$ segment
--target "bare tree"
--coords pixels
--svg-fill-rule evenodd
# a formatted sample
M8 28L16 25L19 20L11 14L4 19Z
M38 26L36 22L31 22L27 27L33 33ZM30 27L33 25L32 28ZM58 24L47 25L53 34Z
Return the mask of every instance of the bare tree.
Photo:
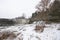
M51 0L40 0L42 1L38 3L36 7L39 11L43 11L41 10L45 11L46 10L48 5Z
M25 13L23 13L22 16L24 19L26 17Z

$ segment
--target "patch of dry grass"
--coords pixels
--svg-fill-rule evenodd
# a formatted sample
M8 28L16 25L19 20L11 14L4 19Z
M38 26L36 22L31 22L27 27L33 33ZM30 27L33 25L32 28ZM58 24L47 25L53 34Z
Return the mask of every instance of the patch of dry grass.
M13 39L14 38L16 38L16 36L13 32L9 32L5 31L4 32L0 32L0 40L3 40L8 38L9 37Z
M44 27L46 26L42 26L36 25L35 30L36 32L40 31L38 32L43 32L44 31Z

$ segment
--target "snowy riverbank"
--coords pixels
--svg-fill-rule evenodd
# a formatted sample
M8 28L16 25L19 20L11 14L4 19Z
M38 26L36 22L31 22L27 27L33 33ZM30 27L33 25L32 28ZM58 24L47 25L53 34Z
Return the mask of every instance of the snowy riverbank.
M0 27L0 40L4 40L2 39L7 40L60 40L60 30L57 29L60 27L60 24L48 24L44 25L47 27L45 27L43 32L37 32L34 30L36 25L34 24L27 24L25 25L18 25L7 27L9 28L6 27L2 29L1 28L3 27ZM2 35L4 34L5 32L5 34L6 38L5 39ZM10 35L6 36L8 33Z

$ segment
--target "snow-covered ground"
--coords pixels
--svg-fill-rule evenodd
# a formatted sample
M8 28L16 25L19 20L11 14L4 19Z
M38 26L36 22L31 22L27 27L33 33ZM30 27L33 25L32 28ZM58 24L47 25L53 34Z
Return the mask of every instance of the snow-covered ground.
M2 34L7 32L8 35L8 33L12 33L17 37L11 36L9 36L3 40L5 40L60 40L60 30L57 30L60 28L60 24L45 24L46 27L45 27L43 32L37 32L34 30L36 26L35 24L28 24L24 25L18 25L7 27L2 28L4 27L0 27L0 35L0 40L2 40L1 38L3 38L1 36L4 35Z

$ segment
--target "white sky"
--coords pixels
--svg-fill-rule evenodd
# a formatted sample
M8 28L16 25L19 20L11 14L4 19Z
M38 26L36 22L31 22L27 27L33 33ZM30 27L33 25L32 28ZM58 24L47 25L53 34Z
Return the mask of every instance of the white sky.
M26 17L30 17L35 10L36 10L35 7L39 2L41 0L0 0L0 18L12 18L20 16L24 13L25 13Z

